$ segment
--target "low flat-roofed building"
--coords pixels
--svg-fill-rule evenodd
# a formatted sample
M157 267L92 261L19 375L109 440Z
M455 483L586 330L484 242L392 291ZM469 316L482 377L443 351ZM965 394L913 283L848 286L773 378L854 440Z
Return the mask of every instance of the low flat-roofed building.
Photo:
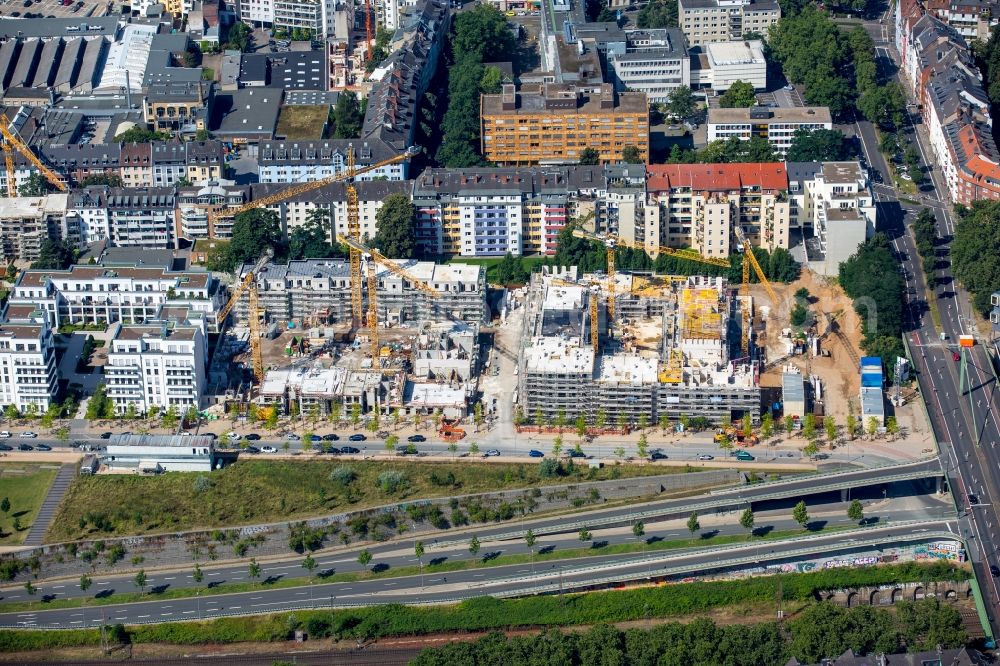
M102 457L103 463L111 469L126 470L149 473L180 471L184 472L199 471L212 471L215 467L214 440L206 436L182 436L122 434L112 436Z
M870 419L875 418L877 425L880 428L885 426L885 419L884 396L883 389L874 387L861 387L860 392L860 397L862 420L862 427L867 430Z
M709 108L708 113L708 141L725 140L734 136L743 140L748 140L753 137L765 137L779 155L784 156L793 141L796 131L803 129L812 131L820 129L832 130L832 117L828 107L797 107L791 108L752 107L748 108Z
M764 90L767 86L767 64L763 51L763 42L758 40L748 40L746 41L718 42L706 44L705 49L708 65L711 70L711 88L718 92L727 91L736 80L752 84L755 89Z
M806 413L806 400L804 379L801 373L797 372L784 372L782 375L782 396L783 410L785 415L802 418Z
M406 381L402 403L406 413L415 413L430 414L440 410L441 415L447 418L461 418L466 416L467 410L466 391L462 388L455 388L446 384Z

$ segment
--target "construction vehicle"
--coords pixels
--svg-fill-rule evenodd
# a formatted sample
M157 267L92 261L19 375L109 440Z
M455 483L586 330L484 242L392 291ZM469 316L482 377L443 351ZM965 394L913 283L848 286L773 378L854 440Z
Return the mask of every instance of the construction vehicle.
M771 299L772 307L777 307L780 302L755 256L750 242L739 225L735 225L734 229L738 242L742 249L744 258L742 265L742 281L740 291L742 303L741 347L743 356L749 356L749 337L752 315L749 297L750 271L751 266Z
M222 208L208 213L211 218L232 217L244 212L275 204L304 193L312 191L333 183L346 181L348 232L348 236L360 242L360 224L357 192L353 181L356 176L368 172L415 157L420 151L419 146L411 146L403 153L367 166L358 168L355 162L355 154L353 146L348 146L346 168L342 173L325 178L292 186L272 195L261 198L235 208ZM360 327L362 319L362 288L360 280L352 280L352 326L356 329ZM351 248L349 256L352 277L360 272L360 253Z
M336 239L349 247L352 253L357 253L359 258L358 268L355 273L353 263L351 272L352 292L355 288L356 283L360 289L362 279L360 267L360 259L362 255L368 255L368 302L367 325L369 330L370 350L373 368L379 368L381 359L378 326L377 281L376 264L384 267L392 273L412 283L417 289L433 298L442 297L441 293L396 264L393 260L386 257L376 250L365 245L359 241L339 234Z
M243 294L247 292L249 299L249 310L248 319L250 334L250 342L253 374L259 386L264 377L264 371L261 344L262 331L261 324L261 314L258 302L258 294L255 280L258 273L273 256L273 248L267 248L233 293L229 300L220 311L217 320L221 326Z
M452 420L447 419L442 416L438 430L438 434L443 441L450 443L458 442L466 436L466 431L460 427L458 419Z
M607 297L608 324L610 329L614 320L615 308L615 278L616 274L615 261L615 251L618 246L652 252L654 255L663 254L711 265L728 268L730 264L727 259L706 257L691 249L678 249L659 246L648 248L642 244L625 241L611 234L597 234L574 228L571 234L575 237L590 240L604 245L607 253L607 274L608 278L606 287Z
M4 151L7 181L8 197L18 197L16 177L11 149L15 150L35 166L46 179L50 183L57 189L61 191L67 191L68 187L58 175L42 163L40 159L36 156L28 145L21 140L8 117L5 113L0 113L0 134Z

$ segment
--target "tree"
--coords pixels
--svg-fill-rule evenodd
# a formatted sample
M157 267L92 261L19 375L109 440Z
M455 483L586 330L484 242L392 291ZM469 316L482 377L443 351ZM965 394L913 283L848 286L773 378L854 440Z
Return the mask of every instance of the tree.
M652 0L643 7L639 13L636 24L641 29L676 27L678 26L678 5L677 0Z
M228 38L224 48L227 50L237 50L241 52L246 52L252 38L252 30L248 25L240 21L236 21L230 27L228 31Z
M632 525L632 533L638 540L642 540L645 535L645 527L643 521L638 521Z
M255 582L261 577L262 573L261 567L257 562L255 558L251 558L248 567L248 575L251 580Z
M644 160L638 147L633 145L625 145L622 150L622 162L626 164L643 164Z
M658 426L665 435L669 427L669 417L665 414L661 414L658 420Z
M559 408L557 411L554 424L559 431L561 433L566 424L566 412L564 408Z
M102 185L110 187L122 187L123 184L120 176L107 173L91 173L79 182L81 187L98 186Z
M802 453L807 456L811 457L816 455L819 451L819 447L815 440L810 440L807 444L803 449Z
M473 535L470 540L469 544L468 549L473 558L476 558L480 550L480 542L477 536Z
M719 105L723 108L745 108L757 105L754 87L751 83L745 82L737 79L719 99Z
M22 197L38 197L43 196L52 190L53 188L46 178L39 173L33 172L28 177L22 185L18 189L18 195Z
M670 93L667 107L669 114L676 118L683 120L693 115L697 107L694 98L692 90L689 86L683 85L676 88Z
M847 515L849 519L859 523L864 520L864 515L863 506L860 500L854 498L848 508Z
M857 417L852 413L848 413L846 420L846 429L849 439L854 439L857 433L858 424L857 421Z
M396 434L391 434L386 438L385 443L385 447L387 451L393 451L399 442L399 438Z
M596 413L595 420L595 425L598 430L603 429L606 425L607 421L607 417L606 412L602 409L598 409Z
M873 416L868 418L866 426L867 434L874 437L879 427L877 418Z
M113 402L107 397L105 384L100 382L97 386L93 394L88 401L87 407L85 415L87 420L94 421L112 416L114 408Z
M754 527L755 518L753 510L748 507L742 514L740 518L740 524L748 533L751 537Z
M38 257L31 265L31 269L56 270L64 270L74 263L76 257L73 249L69 242L47 238L42 243L40 248Z
M92 586L92 581L91 577L86 574L82 574L79 580L79 587L82 593L86 593L88 589Z
M37 591L37 587L34 586L30 580L25 582L24 587L25 590L28 595L33 596Z
M495 6L477 5L474 9L458 14L455 18L455 33L452 46L456 61L464 57L472 57L477 62L495 62L509 56L516 48L515 40L507 24L507 18Z
M342 257L344 253L339 244L335 245L331 244L330 211L325 208L313 208L307 215L305 223L292 229L289 235L289 259L326 258Z
M767 409L762 417L760 431L761 437L765 440L769 439L774 433L774 420L772 415L770 409Z
M624 446L619 446L614 449L613 453L619 460L623 459L626 453Z
M163 427L169 430L173 430L177 426L179 419L176 406L171 404L162 417L161 420Z
M313 571L317 568L318 564L311 554L307 554L302 562L302 566L309 574L311 579Z
M140 589L140 593L144 595L144 589L147 583L147 576L144 569L137 572L133 578L133 582L136 587Z
M809 523L809 517L807 507L804 501L800 501L794 506L792 514L794 520L804 528Z
M204 579L204 574L198 563L196 561L192 574L192 580L196 585L200 586Z
M826 435L828 441L832 442L836 438L837 430L836 422L832 416L825 416L823 423Z
M562 435L557 435L553 441L552 452L554 456L558 457L562 449L563 445L563 440Z
M114 137L114 143L124 143L137 144L150 143L154 141L169 141L171 138L171 133L164 131L156 131L150 130L146 127L134 126L119 134Z
M360 552L357 559L358 563L364 568L366 569L371 562L373 558L372 554L366 549Z
M575 432L578 437L583 438L587 433L587 428L586 421L585 417L581 414L576 418L575 423Z
M389 258L413 258L416 250L416 243L414 225L415 209L408 196L403 194L395 193L385 198L381 207L376 214L376 221L377 231L371 244Z
M598 165L600 162L600 153L595 149L587 146L580 154L579 165Z
M5 514L9 513L11 505L9 498L5 496L0 502L0 510Z
M360 421L361 413L361 407L359 403L355 403L351 405L350 416L350 421L353 427L357 427Z
M803 426L803 435L806 439L811 440L816 436L816 429L815 416L811 413L805 415Z
M885 424L886 431L889 435L894 436L899 433L899 429L898 422L895 416L891 416L886 419L886 426Z
M221 262L220 270L233 273L245 263L253 263L257 261L265 248L273 248L275 261L282 261L287 254L277 214L274 211L258 208L240 213L234 217L232 236Z
M800 303L796 302L790 315L790 321L793 326L801 327L805 323L809 315L809 310Z
M473 441L469 445L469 451L470 455L474 456L478 454L480 449L477 442Z
M645 433L641 433L638 439L637 444L637 450L639 457L644 458L647 456L648 445L648 441Z
M278 415L277 408L272 406L268 410L264 420L264 424L267 429L272 430L276 428L278 424Z
M819 129L812 131L805 129L800 129L795 132L793 140L786 154L786 160L791 161L815 161L819 162L848 160L851 156L853 151L840 130L833 130Z
M533 558L534 546L536 542L536 537L531 529L528 529L524 536L524 538L526 545L529 549L532 568L533 570Z
M897 122L902 120L906 105L906 97L901 85L896 81L883 86L873 86L862 92L857 101L858 110L870 121L884 131L890 131L898 129Z
M580 529L578 536L579 540L584 542L592 540L592 536L591 532L584 527Z
M697 512L692 512L687 521L687 527L690 533L693 537L701 528Z

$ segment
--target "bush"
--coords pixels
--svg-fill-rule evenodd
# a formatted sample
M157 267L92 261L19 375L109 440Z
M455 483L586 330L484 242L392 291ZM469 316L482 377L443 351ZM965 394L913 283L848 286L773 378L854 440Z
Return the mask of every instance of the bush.
M551 458L544 458L539 465L539 473L542 478L550 478L558 476L563 472L562 467L558 460Z
M378 477L378 486L385 494L395 494L404 490L408 485L408 481L404 473L398 471L391 470L380 473Z
M351 467L347 466L338 466L332 470L329 476L330 480L343 486L346 487L356 479L357 475Z

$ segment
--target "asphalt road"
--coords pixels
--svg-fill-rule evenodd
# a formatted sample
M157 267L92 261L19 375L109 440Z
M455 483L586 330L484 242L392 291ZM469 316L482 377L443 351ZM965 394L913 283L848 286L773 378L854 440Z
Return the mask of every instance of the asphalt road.
M986 595L987 609L995 609L1000 603L1000 592L987 567L998 560L998 516L995 508L1000 497L1000 484L997 477L1000 466L1000 453L996 449L1000 434L997 412L996 384L988 351L981 343L966 353L970 390L963 395L960 388L961 363L953 361L959 335L972 332L969 296L952 279L947 248L954 231L948 197L940 172L934 165L925 130L915 112L911 117L913 127L907 135L919 137L917 144L930 181L921 192L919 207L896 199L890 187L876 187L881 225L891 237L906 280L909 324L906 334L912 351L918 382L940 445L950 483L960 504L966 511L962 525L963 534L971 540L970 555ZM938 284L929 296L935 300L946 339L942 340L934 326L926 296L922 263L909 228L920 209L926 206L934 211L940 239L937 249L938 259L935 274ZM874 132L861 123L861 132L872 167L881 170L883 183L891 184L891 177L874 141ZM895 76L898 58L893 50L884 45L877 48L878 66L883 75ZM989 610L994 635L1000 633L994 610ZM979 502L972 506L969 493L975 493ZM892 25L885 32L891 42Z
M13 627L63 628L95 625L103 622L140 623L164 622L315 607L350 606L392 603L443 603L484 596L513 596L608 586L621 581L638 580L667 575L701 574L726 567L806 558L843 551L859 551L891 544L940 538L952 534L954 522L930 520L920 523L867 528L780 542L760 541L690 552L662 552L537 563L527 566L518 564L409 577L311 585L306 588L265 589L235 594L142 602L98 607L0 614L0 626Z
M490 556L530 554L521 533L510 533L515 524L476 531L483 548L477 556L468 551L470 533L458 538L422 539L425 545L424 563L464 561ZM4 603L101 596L139 591L132 575L95 577L93 587L84 593L76 581L59 580L37 583L34 595L29 595L22 586L8 586L0 591L0 612ZM867 495L866 520L872 523L910 521L941 518L954 513L949 504L934 496L917 494L886 499L879 492ZM146 586L148 590L159 591L234 583L251 583L246 562L203 569L204 581L195 583L190 569L149 573ZM366 547L373 557L371 565L391 571L400 567L418 566L411 539ZM535 548L557 551L587 547L579 539L579 528L564 525L558 532L554 526L536 530L532 523L527 523L538 538ZM847 503L816 498L808 503L814 527L845 527L854 524L846 515ZM321 576L345 573L359 573L367 568L358 563L359 548L316 556L317 572ZM682 513L672 520L644 518L647 538L658 540L688 539L690 534L682 522L690 514ZM303 556L297 556L261 565L260 580L275 582L284 578L308 577L309 573L302 565ZM799 529L787 506L756 512L757 534ZM606 542L607 546L636 541L630 526L636 521L623 514L623 520L600 529L594 526L588 527L595 543ZM719 516L706 512L699 514L705 523L701 532L718 536L742 534L744 530L738 525L739 512L735 510Z

